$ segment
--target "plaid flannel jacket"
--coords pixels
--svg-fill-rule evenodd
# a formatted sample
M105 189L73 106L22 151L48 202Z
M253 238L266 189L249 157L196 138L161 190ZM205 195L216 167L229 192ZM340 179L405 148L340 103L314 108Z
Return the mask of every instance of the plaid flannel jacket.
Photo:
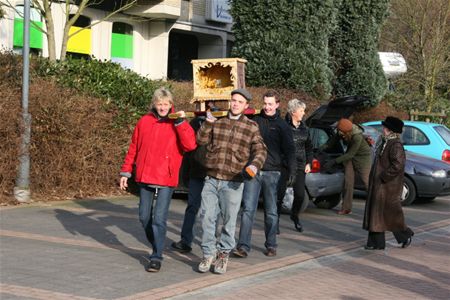
M206 145L207 150L205 164L207 171L207 175L221 180L238 181L243 181L242 174L245 167L249 165L253 165L260 171L265 161L267 154L266 146L263 141L257 124L242 114L237 120L233 120L228 117L221 118L213 123L208 122L204 122L197 134L197 141L198 145Z

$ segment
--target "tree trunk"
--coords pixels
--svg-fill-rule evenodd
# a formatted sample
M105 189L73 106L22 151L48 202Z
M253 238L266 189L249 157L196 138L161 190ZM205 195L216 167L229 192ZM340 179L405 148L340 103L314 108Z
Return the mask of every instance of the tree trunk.
M65 28L64 26L63 37L61 47L60 60L65 60L67 51L67 47L69 36L69 30L71 26L69 23L66 23Z
M56 61L56 45L55 40L54 23L51 10L50 10L46 12L45 19L47 29L46 31L48 50L49 60L53 62Z

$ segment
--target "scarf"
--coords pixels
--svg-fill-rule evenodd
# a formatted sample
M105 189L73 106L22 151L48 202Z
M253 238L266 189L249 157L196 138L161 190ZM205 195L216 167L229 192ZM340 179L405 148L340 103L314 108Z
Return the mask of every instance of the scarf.
M381 156L383 152L388 141L391 140L396 139L400 139L401 134L392 132L385 136L383 134L382 138L382 142L381 146L382 148L380 152L380 154Z

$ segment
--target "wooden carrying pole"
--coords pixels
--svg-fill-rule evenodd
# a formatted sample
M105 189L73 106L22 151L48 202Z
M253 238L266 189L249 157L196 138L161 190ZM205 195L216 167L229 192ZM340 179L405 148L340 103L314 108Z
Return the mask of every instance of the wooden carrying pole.
M194 118L197 116L206 116L207 111L197 111L193 112L185 112L185 117L188 118ZM228 111L212 111L211 114L212 116L217 118L224 117L228 115ZM246 109L244 112L245 115L255 115L260 113L260 109ZM176 119L180 117L178 113L171 113L168 115L169 119Z

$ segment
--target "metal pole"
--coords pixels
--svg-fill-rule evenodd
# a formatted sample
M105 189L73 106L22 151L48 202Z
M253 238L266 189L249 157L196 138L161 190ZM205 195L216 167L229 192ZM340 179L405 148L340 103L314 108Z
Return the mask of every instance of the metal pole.
M30 188L29 186L30 182L29 178L30 168L30 157L29 150L31 135L31 116L28 112L29 79L29 63L30 41L30 0L24 0L24 11L23 54L23 71L22 94L22 108L23 128L22 139L19 156L19 169L15 187L14 188L14 195L16 200L20 202L26 202L30 201Z

